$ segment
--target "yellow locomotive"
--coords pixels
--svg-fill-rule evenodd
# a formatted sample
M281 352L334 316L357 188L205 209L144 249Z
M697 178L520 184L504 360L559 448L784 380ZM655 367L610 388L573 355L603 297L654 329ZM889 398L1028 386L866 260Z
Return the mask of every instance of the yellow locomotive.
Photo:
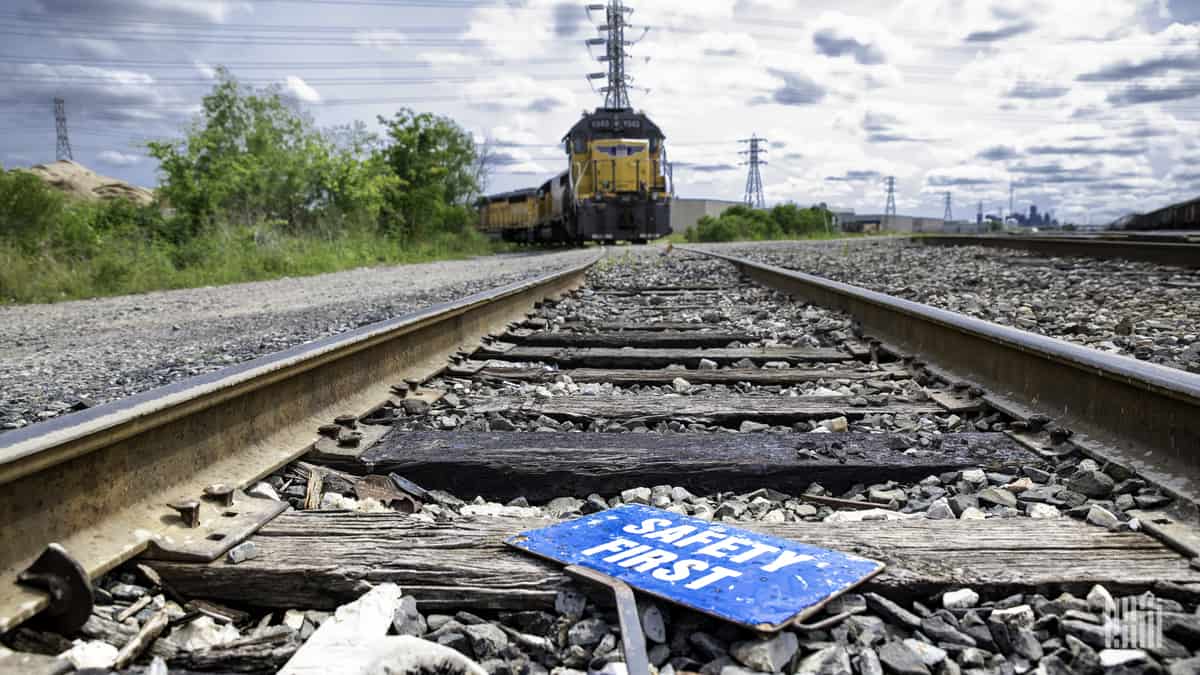
M590 241L642 243L670 234L670 205L672 190L663 132L644 114L628 109L600 109L584 116L563 139L569 168L539 187L486 197L479 201L480 230L494 237L516 242L580 244Z

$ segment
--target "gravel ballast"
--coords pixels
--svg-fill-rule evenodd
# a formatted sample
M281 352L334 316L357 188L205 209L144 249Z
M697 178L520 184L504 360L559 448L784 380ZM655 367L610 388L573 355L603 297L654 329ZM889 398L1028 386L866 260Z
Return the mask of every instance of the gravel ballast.
M1182 268L1119 260L1041 257L1018 251L977 247L929 247L901 239L815 243L786 243L713 245L710 249L820 276L1112 353L1200 374L1200 273Z
M479 292L579 264L599 254L596 249L563 252L501 255L474 259L352 271L309 277L43 305L0 307L0 372L4 372L0 413L0 434L77 409L118 399L284 349Z

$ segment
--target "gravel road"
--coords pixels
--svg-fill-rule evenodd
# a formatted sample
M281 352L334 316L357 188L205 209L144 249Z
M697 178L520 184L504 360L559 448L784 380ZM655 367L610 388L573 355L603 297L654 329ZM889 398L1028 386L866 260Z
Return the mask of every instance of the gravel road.
M714 245L715 250L829 278L1101 350L1200 374L1200 271L1130 261L1040 257L1018 251L972 247L926 247L901 239L812 243L790 243Z
M267 354L457 298L581 263L597 254L596 250L519 254L376 269L361 269L326 275L54 304L0 307L0 433L56 416L79 406L107 402Z

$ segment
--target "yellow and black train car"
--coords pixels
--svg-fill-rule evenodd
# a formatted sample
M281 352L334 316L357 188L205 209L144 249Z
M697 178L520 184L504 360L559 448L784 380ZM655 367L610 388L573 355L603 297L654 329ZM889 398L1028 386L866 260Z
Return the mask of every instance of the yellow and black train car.
M663 132L644 114L628 110L600 109L583 117L563 139L568 168L539 187L486 197L479 202L480 230L494 237L516 242L580 244L590 241L625 241L641 243L670 234L670 204L672 188Z

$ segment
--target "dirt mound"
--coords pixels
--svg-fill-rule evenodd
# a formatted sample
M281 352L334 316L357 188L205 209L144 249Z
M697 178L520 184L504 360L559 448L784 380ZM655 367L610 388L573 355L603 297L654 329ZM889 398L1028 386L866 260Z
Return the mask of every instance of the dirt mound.
M141 205L147 205L153 202L154 196L152 191L113 178L102 176L75 162L66 160L44 165L36 165L27 170L60 191L79 198L90 200L105 200L126 199Z

